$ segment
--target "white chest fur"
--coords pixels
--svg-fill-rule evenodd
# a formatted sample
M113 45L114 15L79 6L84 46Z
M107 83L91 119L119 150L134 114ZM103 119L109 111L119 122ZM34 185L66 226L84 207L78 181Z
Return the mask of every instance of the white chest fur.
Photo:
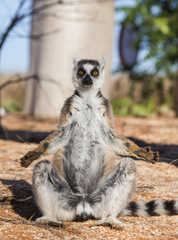
M72 134L70 144L72 143L73 152L79 152L77 153L82 155L78 158L78 163L79 163L85 159L88 159L88 154L94 153L95 148L104 144L101 131L101 125L103 125L103 121L105 121L103 115L103 109L101 99L97 98L98 97L92 98L93 97L84 99L81 98L74 102L73 106L75 110L74 112L73 119L74 123L75 121L75 126Z
M103 122L105 121L103 114L104 109L102 105L102 99L97 97L93 98L91 97L83 99L78 97L74 101L72 106L74 110L72 120L75 123L72 131L70 140L66 148L66 156L64 164L67 171L65 172L70 172L69 182L75 182L75 187L81 192L85 192L89 190L88 188L92 188L96 183L99 178L103 173L103 163L104 159L103 156L105 152L106 146L103 140L102 131Z

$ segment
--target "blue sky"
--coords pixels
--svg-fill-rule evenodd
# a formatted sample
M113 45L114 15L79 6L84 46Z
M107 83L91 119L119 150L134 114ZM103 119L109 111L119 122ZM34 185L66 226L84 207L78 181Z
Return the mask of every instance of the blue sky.
M30 30L30 25L29 18L28 20L18 25L8 38L3 47L0 58L0 72L4 72L13 73L20 72L25 73L28 71L29 65L29 50L30 42L28 38L23 38L18 36L18 34L24 32L22 33L28 34ZM0 12L1 10L0 19L0 34L2 34L12 18L18 5L20 1L18 0L1 0L0 3ZM25 4L24 8L28 7L30 0L26 0L26 4Z
M1 53L0 60L0 72L7 73L27 73L29 68L30 54L30 39L23 37L23 38L18 36L19 33L24 35L28 35L30 28L30 19L27 19L27 21L20 23L15 29L7 40L5 44ZM0 17L0 33L2 34L12 17L16 10L20 0L0 0L0 8L1 12ZM112 68L112 69L116 69L119 64L118 49L117 50L118 42L118 36L121 26L115 25L114 33L113 46ZM130 6L134 4L135 0L117 0L114 5L121 6ZM114 18L116 22L124 17L124 14L120 12L119 14L115 14ZM24 7L24 9L28 7L32 0L26 0L26 4Z

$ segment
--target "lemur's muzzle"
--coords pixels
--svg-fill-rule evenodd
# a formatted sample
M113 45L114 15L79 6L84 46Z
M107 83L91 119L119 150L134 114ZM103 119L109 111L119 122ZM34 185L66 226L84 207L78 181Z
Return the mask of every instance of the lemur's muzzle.
M85 74L87 75L83 78L82 83L84 85L92 85L93 83L93 82L90 76L88 75L90 74Z

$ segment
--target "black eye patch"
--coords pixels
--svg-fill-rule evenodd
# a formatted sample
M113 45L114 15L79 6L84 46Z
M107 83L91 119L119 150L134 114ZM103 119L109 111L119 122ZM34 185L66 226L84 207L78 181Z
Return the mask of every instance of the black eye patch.
M99 75L99 71L96 67L91 71L91 75L95 77L97 77Z
M81 67L79 68L77 73L79 77L81 77L85 75L86 71Z

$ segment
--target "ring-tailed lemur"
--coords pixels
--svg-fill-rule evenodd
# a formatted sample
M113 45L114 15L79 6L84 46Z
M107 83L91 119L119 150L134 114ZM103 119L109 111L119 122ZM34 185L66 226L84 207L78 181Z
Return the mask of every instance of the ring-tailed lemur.
M158 152L152 152L150 148L141 148L129 140L116 134L113 123L113 119L111 106L109 102L101 93L100 89L104 81L104 71L105 63L104 58L98 60L82 60L74 58L73 81L75 91L73 95L66 100L61 112L58 129L41 142L38 147L21 158L21 166L26 167L30 165L32 161L45 154L55 153L53 161L43 160L36 164L33 171L33 187L34 193L37 203L43 214L44 215L36 220L39 223L52 223L58 225L65 221L77 220L82 221L92 218L98 219L94 225L108 225L117 229L121 229L124 225L116 218L120 215L131 215L142 216L168 214L177 214L178 210L178 205L176 201L154 201L147 203L141 203L129 202L136 189L136 174L137 168L133 159L144 159L153 163L159 159Z

